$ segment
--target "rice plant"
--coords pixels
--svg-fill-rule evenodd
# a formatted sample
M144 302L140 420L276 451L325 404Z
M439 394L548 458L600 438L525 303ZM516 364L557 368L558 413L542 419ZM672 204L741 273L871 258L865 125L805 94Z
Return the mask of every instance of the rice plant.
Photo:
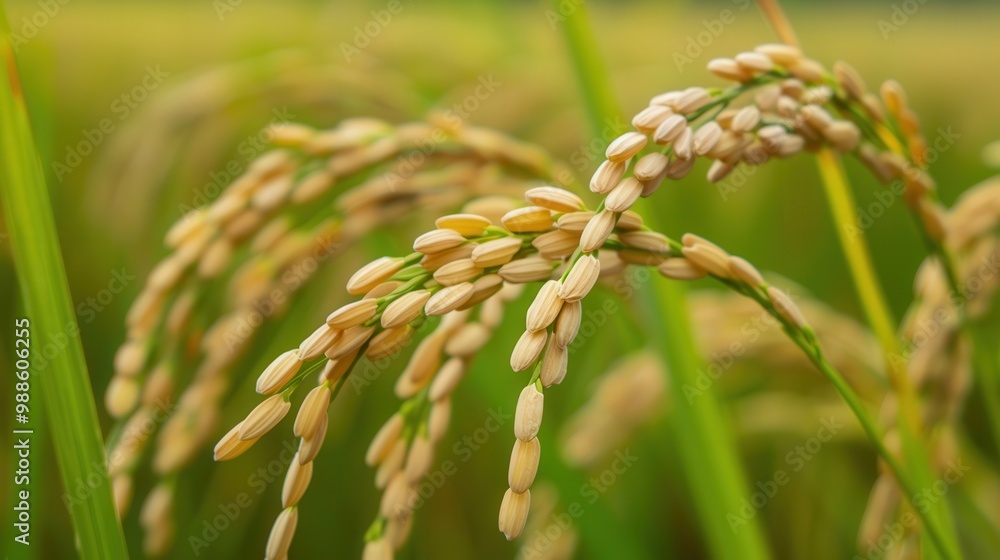
M797 424L800 409L843 411L862 446L877 457L868 503L844 523L856 529L857 558L965 558L997 541L987 496L964 501L962 517L982 520L974 531L956 522L954 501L925 498L973 448L1000 453L1000 399L994 321L997 275L988 265L999 251L1000 185L995 178L971 187L949 208L940 198L919 116L902 83L888 78L875 89L846 61L827 64L809 56L773 1L758 6L781 40L708 61L685 88L649 92L649 103L632 111L631 129L613 136L583 177L538 143L436 113L402 123L358 115L326 128L303 122L275 122L266 128L269 146L209 202L186 213L163 232L165 248L129 307L103 403L115 424L107 435L106 464L119 519L136 507L144 555L160 558L191 539L178 531L179 509L194 481L195 464L212 456L217 477L273 433L289 430L296 444L280 482L280 498L267 507L272 523L263 553L270 560L318 553L294 545L303 516L323 516L326 496L305 502L312 481L337 477L339 461L364 461L372 470L378 503L356 504L357 515L372 517L357 535L367 560L407 557L407 543L426 498L422 491L462 426L452 418L479 374L515 377L520 392L488 396L514 413L488 446L511 447L506 479L463 503L497 509L497 541L481 548L518 540L518 558L569 558L580 553L581 528L569 525L542 548L538 543L561 504L558 474L546 477L545 462L558 455L570 467L584 471L601 466L669 410L676 447L668 450L684 474L696 511L692 521L712 558L779 557L762 516L736 514L756 489L740 460L737 440L713 387L695 389L706 356L724 353L752 321L775 326L742 360L759 361L772 372L811 370L838 398L772 395L737 410L741 432L770 433L763 417L775 414L783 428ZM819 174L786 187L824 191L865 324L812 297L791 292L794 281L736 255L698 231L687 232L657 217L658 191L684 189L696 174L713 184L787 160L813 158ZM894 318L867 244L870 233L854 227L854 190L843 167L848 158L861 163L876 181L898 192L924 243L927 255L914 280L912 303L901 321ZM576 8L563 29L595 135L616 110L583 7ZM364 394L381 375L394 375L392 412L377 425L336 426L345 389ZM586 347L614 346L612 335L628 341L572 414L557 404L580 379ZM117 557L121 529L99 508L81 519L101 519L103 528L79 523L84 556ZM345 429L371 438L362 458L333 452L327 436ZM627 283L640 274L656 276L637 302L602 289ZM982 428L973 442L962 414L975 390ZM610 301L626 312L598 325L588 313ZM231 402L254 391L260 395L230 423ZM404 218L429 216L416 236L399 224ZM484 364L483 355L498 348L510 361ZM278 331L299 342L280 348L270 346ZM511 343L497 333L511 323L521 335ZM710 282L718 289L706 295L684 289ZM330 269L343 273L342 285L325 284ZM129 159L127 141L112 152L119 162ZM16 189L6 189L5 207L19 200Z

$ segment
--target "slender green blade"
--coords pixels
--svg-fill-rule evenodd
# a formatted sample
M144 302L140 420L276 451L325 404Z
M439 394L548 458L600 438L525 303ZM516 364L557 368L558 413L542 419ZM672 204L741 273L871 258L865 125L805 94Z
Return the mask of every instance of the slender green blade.
M73 521L80 553L83 558L122 559L128 556L113 502L96 408L69 291L42 167L34 142L11 45L5 11L0 7L0 42L6 79L0 90L0 187L21 292L30 323L33 355L40 356L41 341L54 342L59 349L42 368L32 369L31 382L37 382L41 393L40 406L30 407L34 414L46 410L50 433L43 435L54 442L68 507ZM41 523L44 518L35 512L34 523Z

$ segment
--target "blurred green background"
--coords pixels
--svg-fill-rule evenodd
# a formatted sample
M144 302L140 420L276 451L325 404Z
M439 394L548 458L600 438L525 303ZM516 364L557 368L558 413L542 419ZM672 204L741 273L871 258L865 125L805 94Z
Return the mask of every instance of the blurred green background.
M75 161L69 152L109 118L114 125L70 171L47 167L71 290L77 303L98 302L78 312L95 394L104 395L115 350L124 337L123 316L150 268L163 253L162 234L183 208L199 202L226 162L248 163L247 141L276 115L322 128L349 116L374 115L397 123L423 117L467 97L485 75L502 84L468 119L545 146L586 179L597 164L579 159L591 149L586 117L561 36L545 3L410 2L357 53L345 56L345 47L386 3L216 1L210 2L69 2L44 19L40 2L7 2L10 25L26 39L17 52L41 150L48 161ZM894 1L852 3L786 2L786 9L808 54L826 64L847 59L873 85L892 77L904 84L932 142L945 129L957 138L932 167L944 202L996 172L983 157L983 147L999 139L1000 39L996 33L1000 7L994 3L927 2L892 30ZM670 236L694 230L769 271L777 271L843 314L861 318L812 160L802 157L770 164L725 194L704 180L704 168L660 190L653 205ZM704 72L704 63L775 39L754 5L743 2L592 2L586 2L623 115L635 114L657 92L720 81ZM671 450L670 411L662 410L627 445L640 459L579 518L577 558L697 558L706 555L683 476ZM332 409L330 432L302 507L292 555L357 557L380 496L362 459L370 437L399 404L391 394L392 375L383 375L360 395L348 390ZM836 438L760 511L777 558L842 558L852 556L858 524L876 471L874 453L855 430ZM722 396L751 482L769 480L790 451L819 429L821 413L808 402L835 402L827 384L798 362L780 376L759 360L738 362L712 389ZM403 558L511 558L517 549L496 531L496 512L504 489L510 439L503 430L472 455L421 509ZM245 491L253 502L201 555L206 558L260 557L280 498L280 476L259 493L254 471L277 458L290 434L285 425L238 460L216 466L208 449L183 478L174 558L193 558L188 536L202 536L204 522ZM629 328L614 323L572 355L569 379L548 397L540 476L558 489L563 511L590 474L563 465L557 453L558 425L589 398L595 378L624 352L642 346ZM346 300L338 287L365 255L358 250L328 267L256 351L260 357L225 409L221 426L233 425L256 402L251 383L270 357L297 343L328 311ZM491 409L511 411L523 380L506 370L507 355L520 332L521 300L454 400L453 442L481 427ZM911 283L925 251L904 205L891 205L867 232L876 266L895 316L902 316L911 300ZM72 539L51 448L35 464L37 558L72 557ZM0 321L7 326L20 314L8 243L0 243ZM371 245L401 252L434 218L418 213ZM855 161L847 162L858 203L867 208L881 188ZM768 392L800 398L803 410L784 410L755 400ZM142 557L135 503L123 522L131 551ZM116 271L133 280L105 302L102 297ZM725 9L735 14L716 37L700 42ZM983 411L973 396L964 421L974 428ZM146 79L147 96L122 99ZM986 437L972 429L973 444L989 450ZM976 470L990 488L996 491L996 475ZM3 337L0 356L9 364L9 337ZM137 497L152 481L139 477ZM774 422L754 422L762 409ZM454 454L446 442L438 456Z

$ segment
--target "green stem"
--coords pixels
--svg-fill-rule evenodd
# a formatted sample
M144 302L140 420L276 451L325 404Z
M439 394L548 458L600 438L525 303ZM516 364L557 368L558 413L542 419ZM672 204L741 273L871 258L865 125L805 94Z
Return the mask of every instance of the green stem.
M710 392L688 402L680 391L673 391L674 424L680 445L679 454L691 485L696 509L713 557L722 558L766 559L770 557L758 518L753 518L744 525L731 527L727 518L739 511L741 501L746 495L746 481L732 436L725 421L721 406L716 396ZM644 290L642 294L652 300L646 308L654 311L649 316L651 329L662 337L657 346L669 368L677 386L694 385L699 371L703 364L691 335L692 329L687 311L683 287L676 284L660 284L656 290ZM615 123L620 115L609 86L610 81L597 53L585 6L578 6L563 24L575 72L578 77L594 135L601 136L606 123ZM558 10L558 2L553 0L552 5Z
M899 402L897 423L904 456L917 484L910 486L928 487L933 481L933 471L926 448L919 439L922 431L917 396L906 370L906 360L896 337L893 319L874 269L869 251L863 235L854 233L854 209L856 205L839 158L828 148L822 148L816 156L823 184L832 213L839 240L849 266L854 284L867 319L879 342L885 358L888 378ZM926 523L936 546L944 558L958 558L960 554L946 501L940 499L928 513ZM903 478L896 477L903 485Z
M63 350L51 358L45 371L35 371L29 382L37 380L41 395L29 409L30 414L46 410L57 459L81 558L128 558L124 537L114 507L97 412L69 290L41 162L36 149L9 39L9 29L4 7L0 5L0 53L7 78L0 91L0 188L20 287L30 322L31 336L37 343L56 340L66 341ZM95 474L99 483L89 486L89 496L77 497L73 493L78 487L94 479ZM32 356L40 356L40 344L32 345Z
M826 194L834 219L839 240L848 262L855 288L858 293L865 314L883 350L886 355L899 355L899 349L895 331L895 324L875 272L866 242L860 234L855 234L854 217L855 201L849 187L839 159L829 148L822 148L817 155L818 163Z
M842 376L825 358L817 346L811 346L800 337L792 336L793 340L799 345L818 369L825 375L848 405L861 425L869 439L875 446L879 455L889 468L911 502L920 494L921 489L926 489L930 486L916 484L914 480L885 445L883 435L857 395ZM934 515L914 503L914 509L922 521L934 544L944 558L960 558L956 537L950 529L943 526L939 516Z
M621 114L617 107L614 94L609 86L610 80L598 52L588 14L585 6L580 5L562 24L565 38L587 111L587 116L590 121L592 133L599 137L607 123L615 123ZM559 0L551 0L553 10L560 10Z

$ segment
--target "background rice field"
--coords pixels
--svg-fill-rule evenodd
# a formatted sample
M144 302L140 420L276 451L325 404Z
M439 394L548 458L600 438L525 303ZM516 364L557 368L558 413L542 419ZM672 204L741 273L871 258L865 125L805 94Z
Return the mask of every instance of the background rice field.
M545 146L586 179L600 161L608 139L591 139L585 109L549 3L407 2L383 24L378 22L382 2L219 2L68 2L47 18L37 2L7 2L10 27L27 39L17 53L36 135L49 179L60 239L95 394L102 395L111 376L113 354L124 337L123 315L162 251L162 235L183 211L213 198L222 179L242 171L262 149L261 130L277 118L326 128L349 116L370 115L401 123L443 110ZM774 356L794 350L760 346L749 328L724 330L726 295L707 282L697 284L693 303L707 357L726 371L707 388L719 395L749 482L748 502L782 471L789 477L757 510L776 558L845 558L854 555L858 525L875 476L875 453L830 386L801 359L787 359L776 369ZM785 7L807 52L823 63L848 60L873 84L894 77L906 87L925 134L938 151L933 167L944 203L998 171L1000 142L998 4L928 1L901 22L890 1L850 3L788 2ZM813 162L800 157L767 165L751 176L709 185L702 169L660 191L650 207L671 236L695 230L766 269L793 279L808 294L847 316L863 321ZM664 406L619 450L638 458L623 472L610 471L614 454L583 470L567 467L553 445L545 449L539 476L559 498L555 515L578 502L585 511L575 522L578 558L701 558L708 554L694 514L691 490L674 453L676 424ZM401 558L512 558L518 548L496 532L496 517L510 450L507 428L491 433L489 420L510 413L524 380L507 370L506 361L522 327L509 319L477 360L455 403L451 433L438 457L455 461L458 469L430 492ZM633 115L656 93L698 84L721 84L703 69L706 62L775 38L754 5L742 2L593 2L586 3L622 114ZM346 390L331 413L330 431L301 511L293 555L358 557L380 496L362 459L373 432L398 406L391 392L394 375L380 375L360 392ZM264 439L239 460L216 465L207 450L180 481L176 542L168 558L260 556L276 512L291 434ZM296 346L311 326L344 301L340 286L373 253L402 254L435 217L418 211L325 267L254 351L259 357L224 410L220 426L232 426L258 399L252 389L257 373L281 350ZM853 160L846 163L876 266L894 316L901 317L911 301L913 276L926 251L903 204ZM1000 481L981 402L973 393L963 416L972 470L946 493L970 559L1000 554ZM642 342L622 315L610 314L602 328L572 353L569 378L549 400L541 439L557 442L561 423L589 399L597 376ZM35 452L35 558L73 558L73 540L52 449ZM0 240L0 322L6 326L21 314L9 244ZM727 355L712 333L736 331L750 356ZM123 521L130 551L142 557L136 505ZM874 410L884 380L875 350L867 395ZM974 513L972 489L995 497L986 512ZM829 423L842 424L828 442L812 441ZM11 362L10 336L0 340L0 360ZM524 296L507 315L519 318L531 300ZM1 547L15 558L21 553L7 539ZM640 329L653 344L663 333ZM2 414L0 423L7 434L11 415Z

